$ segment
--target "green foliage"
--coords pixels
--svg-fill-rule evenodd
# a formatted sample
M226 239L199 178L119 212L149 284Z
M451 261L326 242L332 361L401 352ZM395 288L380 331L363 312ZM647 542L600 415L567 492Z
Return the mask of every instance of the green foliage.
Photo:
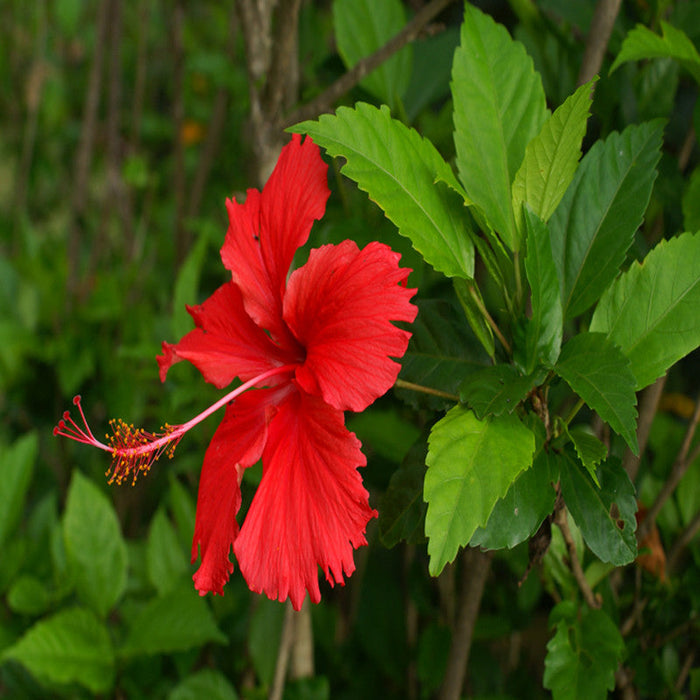
M426 531L431 575L437 575L447 563L453 561L459 548L467 544L478 527L485 525L498 499L504 496L509 486L522 471L531 465L535 444L534 434L516 417L508 414L480 420L470 411L458 406L449 411L433 428L430 435L425 484L425 499L428 504L426 519Z
M4 543L8 536L15 528L23 510L26 494L31 480L37 453L38 444L36 434L30 433L17 440L11 447L4 447L0 459L0 471L2 475L3 487L0 493L0 546Z

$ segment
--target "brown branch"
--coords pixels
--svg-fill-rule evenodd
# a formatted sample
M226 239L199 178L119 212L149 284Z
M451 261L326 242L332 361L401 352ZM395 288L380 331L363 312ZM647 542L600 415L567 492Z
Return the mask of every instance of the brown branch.
M404 46L417 38L423 28L450 4L455 0L433 0L424 6L404 28L387 43L372 54L362 59L352 68L326 89L322 94L285 117L282 126L287 127L304 120L316 118L319 114L328 112L339 98L355 86L365 77Z
M440 700L458 700L461 696L476 622L486 581L491 566L491 553L485 553L470 547L461 554L462 568L461 574L462 579L458 605L457 618L447 663L447 668L439 696Z
M638 455L635 455L628 447L624 452L622 464L631 481L635 482L642 455L645 450L651 427L666 381L667 375L663 375L643 391L639 406L639 415L637 431Z
M690 465L700 453L700 444L688 455L693 438L700 419L700 394L696 400L695 409L685 434L684 439L668 478L639 527L637 535L638 541L642 541L651 529L658 514L666 501L674 491Z
M700 510L693 518L686 528L683 530L671 549L667 562L667 567L669 572L675 569L679 561L683 551L700 531Z
M563 505L555 510L554 522L559 528L562 534L567 550L570 568L572 572L587 605L591 608L600 608L600 603L596 598L585 576L577 553L576 548L568 523L566 506Z
M621 0L598 0L587 38L584 55L577 82L579 86L589 81L600 71L613 27L621 5Z

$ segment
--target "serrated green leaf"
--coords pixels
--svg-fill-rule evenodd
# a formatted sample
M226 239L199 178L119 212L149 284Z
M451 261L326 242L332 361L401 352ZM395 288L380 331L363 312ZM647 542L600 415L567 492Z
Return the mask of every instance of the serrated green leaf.
M552 691L554 700L605 700L608 696L607 691L615 688L615 672L623 657L625 647L623 639L617 627L604 611L583 606L577 609L567 601L555 607L550 616L550 624L556 624L556 632L547 645L547 655L545 661L544 687Z
M119 651L121 656L135 656L143 654L162 654L188 650L211 642L223 644L227 643L227 638L218 628L206 600L198 595L190 583L179 586L167 594L153 599L137 614L130 620L128 633L124 645Z
M642 25L638 25L629 32L623 43L619 53L610 69L611 73L619 67L623 62L652 58L669 57L678 61L693 77L700 85L700 55L692 42L685 33L662 20L661 22L662 36L656 34Z
M0 457L0 473L2 477L2 489L0 489L0 547L14 529L24 509L26 493L31 479L38 448L37 433L31 432L18 439L9 447L3 447Z
M591 330L606 333L609 340L618 345L630 360L630 367L636 379L636 388L640 389L650 384L673 364L700 345L700 234L685 233L675 238L659 243L646 257L642 263L634 263L606 291L595 310L591 323Z
M525 370L530 375L539 364L549 368L557 361L561 347L563 328L563 313L561 303L559 279L552 254L549 229L543 221L525 206L524 217L527 245L525 268L531 291L531 316L527 321L525 329Z
M632 451L638 453L636 430L637 413L636 409L635 378L630 368L630 362L620 349L601 333L580 333L568 341L563 348L557 364L554 369L585 402L625 440Z
M402 464L392 475L387 489L382 499L378 524L380 537L385 546L390 548L403 540L409 543L416 544L424 541L423 526L426 508L423 498L423 487L426 470L425 462L427 451L427 444L422 440L412 446Z
M523 203L527 203L537 217L546 223L561 200L573 178L581 153L581 144L585 133L592 98L593 80L579 87L547 120L539 133L527 146L522 164L515 175L512 187L513 209L519 231L525 235L522 213Z
M682 205L684 229L687 231L700 231L700 166L697 166L690 177L682 199Z
M487 221L511 250L519 250L521 242L516 227L512 208L511 183L522 162L527 144L537 135L548 115L541 80L523 46L512 39L505 28L467 2L461 33L461 43L454 56L452 75L455 132L454 136L459 176L468 197L483 212Z
M79 472L75 470L70 484L63 521L63 533L67 557L75 582L79 597L101 616L105 617L119 599L125 588L127 575L127 549L121 533L119 523L111 503L93 483Z
M581 462L597 486L600 487L600 485L596 471L597 466L607 457L608 451L607 446L602 442L587 428L583 426L577 426L567 430L568 434L571 439L577 454Z
M404 6L399 0L335 0L332 5L334 29L338 51L347 67L351 68L360 60L383 46L404 28L406 21ZM394 110L406 91L412 72L412 45L405 46L368 75L361 82L362 87Z
M344 157L346 161L340 172L356 182L385 213L429 264L446 275L470 278L474 275L474 250L463 201L456 192L444 183L454 179L454 174L432 143L391 116L386 105L380 109L359 102L354 109L340 107L334 115L322 115L318 121L307 121L292 127L290 131L307 134L331 155Z
M601 561L623 566L633 561L637 555L636 526L635 514L637 509L635 490L619 460L612 457L598 467L600 489L573 457L567 454L560 470L560 479L562 495L571 514L579 527L585 542Z
M603 291L614 278L623 262L635 232L641 223L650 198L662 145L663 121L657 120L636 126L630 126L621 133L614 132L603 141L597 141L583 159L569 188L549 223L554 260L559 273L562 303L565 318L572 318L584 312L599 298Z
M484 368L475 372L464 380L460 386L460 400L471 408L480 420L489 415L499 416L506 412L511 413L534 386L536 377L532 376L522 376L514 366L501 364Z
M12 659L20 663L39 679L56 684L77 683L95 693L106 693L112 688L114 681L114 655L108 631L103 624L91 611L77 607L64 610L40 621L30 628L18 642L3 652L2 660Z
M159 508L151 522L146 545L146 564L149 580L161 596L167 593L177 586L179 580L188 570L188 564L176 533L163 508Z
M406 381L440 390L449 394L457 395L459 386L463 378L489 365L489 358L466 327L463 314L452 303L436 300L418 301L419 313L411 328L412 335L408 349L402 361L401 379ZM396 393L404 400L414 406L423 405L439 410L453 403L441 398L400 390Z
M168 697L168 700L209 700L237 700L238 696L235 690L224 674L212 669L204 669L187 677L175 687Z
M530 468L521 473L511 485L504 497L496 503L486 525L477 529L469 542L470 546L480 546L486 549L494 549L512 548L534 535L546 517L553 511L556 495L553 484L558 478L558 464L546 451L542 450Z
M430 572L434 577L456 556L458 549L468 543L477 527L485 525L498 499L503 497L519 473L531 465L535 446L535 436L516 416L507 414L485 420L478 420L473 412L457 405L434 426L430 434L427 461L428 469L425 480L424 497L428 505L426 517L426 534L429 539Z

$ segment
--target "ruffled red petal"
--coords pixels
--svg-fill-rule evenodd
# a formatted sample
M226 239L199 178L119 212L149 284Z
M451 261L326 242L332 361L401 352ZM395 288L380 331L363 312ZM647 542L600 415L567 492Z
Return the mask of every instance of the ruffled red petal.
M373 242L360 251L352 240L335 246L328 245L312 251L307 263L290 275L284 303L284 317L295 336L306 349L306 360L297 370L296 379L307 392L322 395L326 402L341 410L361 411L393 386L401 366L389 358L401 358L406 350L410 333L393 325L391 321L414 321L418 309L409 301L416 291L403 286L410 270L398 267L400 256L384 244Z
M165 380L167 372L172 365L181 360L188 360L198 368L206 380L219 388L227 386L236 377L246 381L274 367L296 361L304 355L300 346L281 348L273 343L264 331L255 324L245 311L240 291L232 281L215 290L213 295L202 304L188 309L197 327L188 333L176 344L162 343L163 354L157 357L161 381Z
M366 544L365 533L367 522L378 513L369 507L368 496L356 467L367 464L358 439L345 428L343 414L324 403L320 398L296 391L282 403L269 426L268 438L263 457L263 477L234 546L234 550L242 573L252 590L282 601L289 597L295 609L300 609L307 590L313 602L319 602L318 566L331 584L340 583L354 571L353 549Z
M271 332L277 341L283 341L288 332L282 321L282 301L288 272L296 250L306 242L313 222L323 216L327 199L330 193L327 184L327 167L320 157L319 148L307 137L302 144L300 135L295 134L291 142L283 148L275 168L261 193L249 189L244 205L232 200L226 201L230 224L221 253L223 263L231 271L233 279L242 290L246 310L259 326Z
M207 449L200 478L192 552L192 563L201 553L201 564L194 576L195 587L201 595L211 592L223 595L223 587L233 569L229 554L239 530L236 517L241 504L240 484L244 469L260 460L267 437L267 426L274 412L274 404L286 389L263 389L248 392L227 406L225 416L215 433Z

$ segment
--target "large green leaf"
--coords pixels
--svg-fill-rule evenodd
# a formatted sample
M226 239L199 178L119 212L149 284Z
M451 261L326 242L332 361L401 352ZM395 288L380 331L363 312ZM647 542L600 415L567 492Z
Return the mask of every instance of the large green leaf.
M525 367L527 374L532 373L537 365L552 366L557 360L561 347L563 328L563 316L559 286L559 280L551 251L550 234L547 225L526 206L524 210L524 216L527 245L525 268L531 291L531 316L527 321L525 332Z
M571 318L582 313L594 303L613 279L624 261L635 232L641 223L651 194L662 142L663 121L656 120L637 126L630 126L621 133L614 132L603 141L597 141L583 159L569 188L549 223L554 260L559 272L564 318Z
M507 414L480 421L471 411L457 405L434 426L429 437L428 468L425 480L424 497L428 504L426 519L426 534L429 539L430 573L435 576L456 556L459 547L468 544L477 527L485 526L498 499L503 497L519 473L531 465L535 446L535 436L515 415Z
M522 162L527 144L537 135L547 117L544 91L539 75L535 72L532 61L521 44L512 39L505 28L467 2L461 33L461 44L454 56L452 75L455 132L454 136L459 176L468 197L482 211L491 227L499 233L504 243L512 250L519 250L521 242L516 227L512 208L511 183Z
M552 692L553 700L605 700L608 696L607 692L615 688L615 672L624 655L625 645L618 628L603 610L589 608L585 606L577 607L572 601L565 601L554 608L550 616L550 623L556 626L556 632L548 644L543 684Z
M669 57L677 60L700 84L700 55L692 42L685 33L662 20L661 22L662 36L656 34L642 25L638 25L629 32L622 45L620 52L611 67L610 72L615 71L623 62L654 58Z
M332 7L335 36L338 50L347 67L351 68L361 59L373 53L403 29L406 21L404 6L399 0L334 0ZM412 69L412 45L407 45L393 55L361 81L361 86L394 109L405 93L410 80Z
M13 659L21 664L39 679L46 682L60 684L77 683L96 694L107 693L114 684L114 655L108 631L101 621L89 610L76 607L64 610L40 621L30 628L19 641L3 652L2 660Z
M177 685L169 695L167 700L237 700L238 696L231 684L224 674L219 671L206 668L190 675Z
M264 684L270 685L273 681L284 622L284 608L275 601L265 598L260 598L251 617L249 631L247 637L248 650L253 666L258 677Z
M123 656L135 656L143 654L153 654L170 653L200 647L208 642L226 644L227 638L218 628L206 600L197 594L190 582L179 586L167 594L153 599L137 614L131 618L128 632L124 645L118 652Z
M635 263L610 286L595 309L591 323L591 330L605 333L630 358L632 371L636 379L636 388L640 389L650 384L673 364L700 345L700 234L685 233L675 238L659 243L646 257L642 263Z
M24 509L26 494L32 475L38 447L37 434L32 432L27 434L20 438L9 447L2 446L0 457L0 477L2 481L2 489L0 489L0 547L12 532Z
M307 121L292 127L291 131L308 134L332 156L343 156L347 161L340 171L354 181L382 208L386 215L411 242L429 264L446 275L471 278L474 271L474 252L463 202L459 194L446 184L455 179L454 173L430 141L392 117L386 105L379 109L364 103L358 103L354 109L340 107L334 115L322 115L318 121Z
M527 146L522 164L515 175L512 187L513 208L520 233L524 234L522 215L522 204L526 202L539 218L547 222L561 200L573 178L581 153L581 144L585 134L592 96L593 85L593 80L579 87L545 122L540 132Z
M127 549L121 533L119 523L111 503L93 483L79 472L75 470L69 488L63 522L63 532L66 552L79 596L97 613L104 616L110 611L125 589L127 574Z
M530 375L523 377L514 366L510 365L499 364L481 369L475 372L465 379L460 386L460 400L468 405L480 419L490 415L498 416L506 412L511 413L526 396L535 385L537 377Z
M480 546L486 549L512 548L534 535L544 520L553 510L556 498L556 493L552 484L558 480L558 463L543 449L535 459L533 465L519 475L511 485L504 497L496 503L486 525L477 529L469 542L470 546Z
M635 378L630 368L630 362L620 349L611 342L601 333L580 333L569 340L563 348L558 362L554 369L585 402L616 432L624 438L635 455L638 451L636 432L636 409Z
M637 555L636 526L635 514L637 509L635 489L618 459L612 457L598 467L599 489L590 476L571 455L566 454L560 469L560 479L562 496L588 547L603 561L619 566L623 566L633 561Z

